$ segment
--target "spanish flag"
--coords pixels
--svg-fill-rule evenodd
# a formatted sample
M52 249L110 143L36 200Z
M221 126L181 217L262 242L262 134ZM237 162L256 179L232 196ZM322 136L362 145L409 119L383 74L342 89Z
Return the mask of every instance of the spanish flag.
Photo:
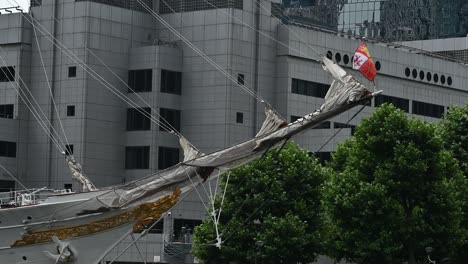
M374 81L375 76L377 75L377 71L374 64L367 47L365 43L362 43L357 49L354 56L353 61L353 69L358 70L370 81Z

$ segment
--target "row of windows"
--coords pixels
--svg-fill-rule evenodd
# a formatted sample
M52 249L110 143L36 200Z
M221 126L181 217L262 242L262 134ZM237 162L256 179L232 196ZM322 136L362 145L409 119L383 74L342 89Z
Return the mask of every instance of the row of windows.
M444 106L433 104L423 102L413 101L412 104L412 110L413 114L421 115L431 117L437 118L441 118L443 116L444 112Z
M130 147L126 147L125 166L126 169L149 169L150 153L150 146L132 146ZM179 157L180 153L178 148L163 147L159 147L158 152L158 169L162 170L177 164L179 163Z
M10 104L6 105L0 105L0 118L4 118L13 119L14 107L14 105L13 104Z
M95 2L97 3L114 6L126 9L149 13L148 12L137 0L76 0L76 2L87 1ZM153 5L153 4L152 0L141 0L145 5L151 9L152 9ZM32 0L30 1L34 1L36 0Z
M152 69L142 69L140 70L130 70L128 73L128 85L130 88L128 91L129 93L134 92L152 92ZM180 72L166 70L162 69L161 72L161 92L181 95L182 91L182 73Z
M204 10L208 10L218 8L234 8L242 10L243 8L243 0L183 0L167 0L163 1L160 1L160 6L159 10L161 14L166 14L176 12L174 13L184 12L188 12Z
M434 83L438 83L439 81L439 76L437 73L433 74L430 72L425 73L425 72L421 70L418 72L416 69L410 70L410 68L405 68L405 73L406 77L410 77L411 76L415 79L419 78L421 81L425 79L429 82L434 81ZM446 83L450 86L454 83L451 76L446 77L443 73L440 77L440 83L443 85L447 84Z
M406 112L407 113L409 113L409 101L410 100L397 97L384 95L380 95L375 98L375 107L377 107L385 103L390 103L394 105L396 107Z
M10 157L15 158L16 156L16 142L0 141L0 157Z
M293 78L292 81L292 93L297 94L316 97L323 98L325 98L327 92L330 87L330 85L307 81Z
M148 106L148 108L131 108L127 109L127 131L146 131L151 129L151 110ZM160 123L164 125L159 127L159 131L166 131L164 128L168 125L180 132L180 126L181 114L180 110L170 109L164 108L160 108Z
M6 67L0 67L0 82L11 82L15 81L15 67L13 66L8 66Z
M292 78L292 93L293 93L323 98L326 94L325 85ZM414 100L412 104L413 108L413 114L421 115L431 117L441 118L444 113L444 106L433 104L415 101ZM410 100L398 97L384 95L380 95L375 98L375 108L385 103L391 103L396 107L408 113L409 113L409 106ZM291 122L297 121L296 120L301 117L296 116L291 116ZM370 107L370 102L368 104ZM328 90L329 86L326 89Z

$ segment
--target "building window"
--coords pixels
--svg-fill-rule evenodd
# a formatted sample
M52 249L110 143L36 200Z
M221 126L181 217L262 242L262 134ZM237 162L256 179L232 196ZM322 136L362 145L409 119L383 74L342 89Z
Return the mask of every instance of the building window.
M13 119L14 107L14 105L13 104L10 104L6 105L0 105L0 118L4 118Z
M327 93L329 88L330 88L330 85L323 84L314 82L296 79L292 79L292 93L298 94L315 97L324 98Z
M409 111L409 101L410 100L397 97L382 95L380 95L375 98L375 107L377 107L385 103L389 103L394 105L396 107L408 113Z
M129 93L136 92L148 92L152 91L152 69L144 69L142 70L130 70L128 74L128 85L130 89L128 91Z
M74 153L74 145L70 144L71 145L65 145L65 154L69 156L69 155L73 155Z
M149 169L149 160L150 152L149 154L150 147L148 146L134 146L130 147L126 147L125 168L128 169Z
M170 129L174 129L178 131L180 130L180 119L181 117L180 110L169 109L165 108L160 108L160 124L165 124L162 126L160 125L160 131L166 131L166 129L165 129L168 124L173 127Z
M12 66L8 66L6 67L0 67L0 82L11 82L15 81L15 68Z
M193 232L195 227L201 224L202 222L201 220L183 219L174 219L174 226L173 224L174 230L174 237L176 241L178 241L183 242L184 232L194 233Z
M148 233L155 234L162 234L164 230L164 219L162 218L158 220L157 219L157 223L156 221L151 222L146 225L145 224L145 228L150 228L148 227L152 226L151 229L148 230ZM137 264L139 263L132 262L132 264Z
M334 126L332 126L336 129L349 128L351 129L351 135L354 135L355 129L356 126L348 124L336 122L334 122Z
M128 108L127 111L127 131L139 131L150 130L151 126L151 122L150 118L151 114L151 109L149 108Z
M243 74L238 74L237 81L238 84L240 85L244 85L245 83L245 75Z
M75 116L75 106L73 105L68 105L67 108L67 116Z
M72 190L73 186L72 183L65 183L64 185L64 189L67 190Z
M236 123L238 123L242 124L243 122L243 113L241 112L237 112L236 115Z
M77 71L77 70L76 66L70 66L72 67L68 67L68 77L71 78L76 77Z
M161 170L168 168L175 165L179 163L179 149L177 148L163 147L159 147L158 165L158 169Z
M0 141L0 156L3 157L10 157L15 158L16 156L16 142Z
M9 192L13 190L15 190L15 183L14 181L0 180L0 192Z
M182 79L182 74L183 73L174 71L164 70L165 69L161 70L161 92L181 95Z
M415 101L413 101L412 104L412 113L414 114L431 117L437 118L441 118L443 116L444 112L444 106L433 104Z

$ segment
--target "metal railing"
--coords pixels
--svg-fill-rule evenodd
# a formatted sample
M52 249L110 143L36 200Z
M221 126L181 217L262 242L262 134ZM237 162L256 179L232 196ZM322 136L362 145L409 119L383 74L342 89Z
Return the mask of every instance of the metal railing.
M31 205L38 204L42 202L49 197L53 195L72 193L73 192L69 189L58 190L48 189L45 187L38 189L30 189L29 191L23 190L0 193L0 208L10 208Z

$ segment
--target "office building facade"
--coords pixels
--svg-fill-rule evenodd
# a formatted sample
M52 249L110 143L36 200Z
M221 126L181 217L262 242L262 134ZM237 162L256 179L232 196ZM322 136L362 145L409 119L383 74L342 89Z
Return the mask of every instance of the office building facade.
M19 96L17 90L27 92L25 97L36 99L45 115L52 122L45 128L60 131L62 123L68 139L63 147L75 155L92 181L99 187L131 181L177 163L182 155L177 138L140 113L139 108L155 117L160 115L203 152L209 153L253 137L260 127L264 117L263 105L245 92L186 45L146 10L126 1L106 1L42 0L33 6L29 14L0 14L0 54L1 58L0 85L0 164L29 187L69 188L72 182L62 154L56 148ZM216 8L202 0L192 1L148 1L153 10L239 82L257 92L289 121L318 109L332 80L316 60L320 55L327 56L351 72L353 52L361 41L322 30L284 23L272 13L280 1L255 2L234 0L218 1L221 8ZM323 147L319 155L326 158L335 150L336 144L351 136L356 125L382 103L391 102L409 114L436 123L452 104L461 105L468 101L467 73L464 65L453 61L421 54L409 48L391 46L381 43L368 43L369 48L378 66L377 88L384 90L384 95L376 99L348 124L348 120L359 110L351 110L298 137L296 142L313 152ZM167 234L179 235L182 226L194 226L204 217L205 211L196 194L187 197L153 233L143 239L149 245L144 254L148 263L170 256L172 239ZM132 100L132 104L122 101L102 83L107 82ZM1 189L11 188L15 184L5 171L0 176ZM138 262L138 252L133 248L120 260ZM329 144L323 145L337 130L341 130ZM50 41L51 36L64 45L57 47ZM58 113L54 109L50 93L53 94ZM190 257L179 263L194 261Z

